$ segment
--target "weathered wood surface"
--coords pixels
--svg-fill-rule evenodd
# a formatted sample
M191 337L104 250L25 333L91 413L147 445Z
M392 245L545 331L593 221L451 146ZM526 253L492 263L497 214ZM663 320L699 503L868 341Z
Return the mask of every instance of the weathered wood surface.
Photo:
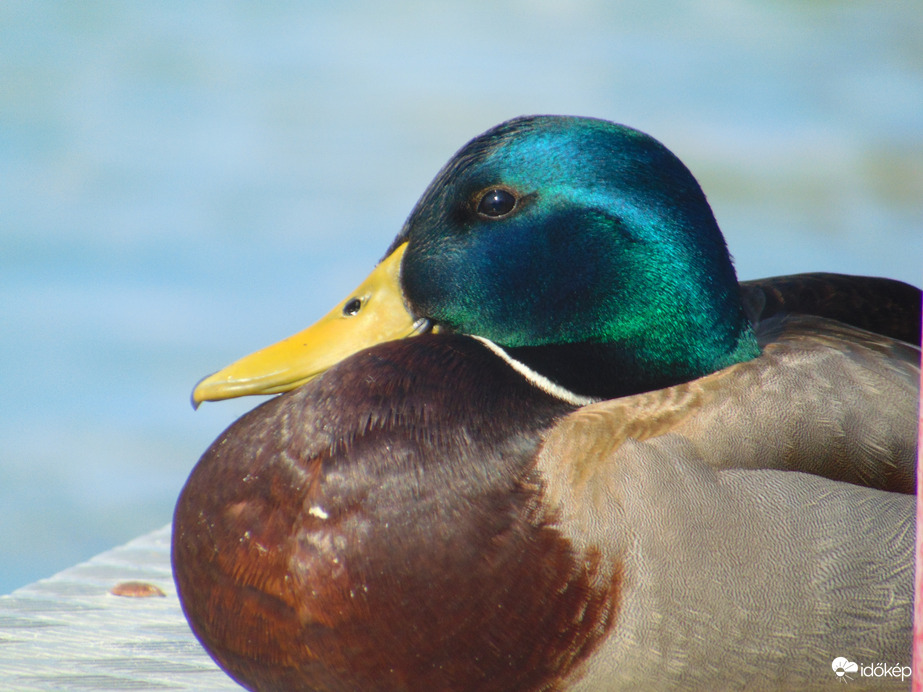
M183 617L174 586L169 559L170 527L166 527L94 557L89 561L0 597L0 690L237 690L241 689L215 665L195 639ZM142 597L120 597L109 593L115 585L130 581L144 582L158 587L166 596Z

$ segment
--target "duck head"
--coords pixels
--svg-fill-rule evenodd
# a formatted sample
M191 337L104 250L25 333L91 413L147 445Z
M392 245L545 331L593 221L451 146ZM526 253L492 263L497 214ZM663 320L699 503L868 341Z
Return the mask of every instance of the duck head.
M421 198L383 260L367 280L313 327L244 359L202 381L193 392L194 403L243 395L276 393L296 387L351 354L375 344L432 330L465 334L487 340L513 362L583 400L621 396L690 380L758 355L758 346L740 303L738 284L726 244L700 186L679 159L652 137L633 129L597 119L542 116L518 118L501 124L468 143L444 167Z

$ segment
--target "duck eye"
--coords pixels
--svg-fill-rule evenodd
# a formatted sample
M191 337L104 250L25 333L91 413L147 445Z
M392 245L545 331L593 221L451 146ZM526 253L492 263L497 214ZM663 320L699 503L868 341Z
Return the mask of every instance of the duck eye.
M477 211L480 215L493 218L501 217L511 212L516 206L516 197L508 191L500 188L495 188L487 191L481 198L477 208Z
M343 312L344 316L352 316L356 315L359 311L361 307L361 300L358 298L353 298L344 305Z

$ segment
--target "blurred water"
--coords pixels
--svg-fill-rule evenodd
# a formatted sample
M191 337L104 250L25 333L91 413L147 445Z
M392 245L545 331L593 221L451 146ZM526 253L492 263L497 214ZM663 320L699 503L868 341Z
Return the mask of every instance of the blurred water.
M189 408L188 396L195 381L233 359L305 326L351 289L378 259L438 167L466 140L509 116L540 112L592 115L637 126L662 140L690 166L709 195L744 278L812 270L888 275L919 284L923 243L923 19L918 2L607 1L322 3L62 3L3 0L0 9L0 378L0 594L168 522L176 496L198 456L212 439L255 400Z

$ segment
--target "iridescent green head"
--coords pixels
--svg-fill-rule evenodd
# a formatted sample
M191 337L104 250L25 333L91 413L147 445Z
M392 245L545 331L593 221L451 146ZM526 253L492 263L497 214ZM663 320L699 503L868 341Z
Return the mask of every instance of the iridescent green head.
M634 129L590 118L528 117L504 123L465 145L431 183L383 260L353 292L313 326L242 359L199 382L192 396L195 403L244 395L285 392L304 383L349 356L378 343L418 335L429 326L489 340L487 345L533 382L576 405L590 398L611 398L688 381L758 355L758 347L740 302L738 285L727 247L699 185L681 162L656 140Z
M756 343L740 304L736 275L723 237L700 186L680 160L652 137L631 128L595 119L547 116L512 119L470 142L446 165L422 197L392 247L408 242L401 269L401 285L412 312L448 330L485 337L561 384L584 394L610 396L659 387L697 377L758 355Z

